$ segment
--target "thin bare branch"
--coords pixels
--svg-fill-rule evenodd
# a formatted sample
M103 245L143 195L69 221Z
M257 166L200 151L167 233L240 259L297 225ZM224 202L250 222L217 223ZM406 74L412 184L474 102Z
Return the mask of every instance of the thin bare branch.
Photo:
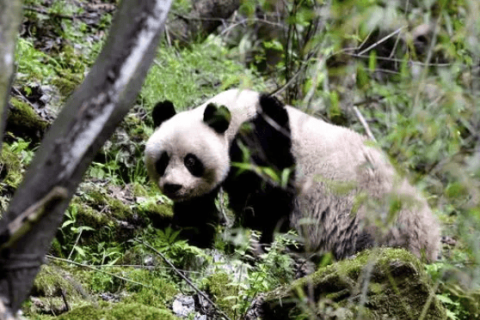
M371 58L367 55L361 55L353 53L350 53L344 50L341 50L329 56L331 57L338 54L342 53L346 55L358 58L368 59ZM385 57L381 57L377 56L376 59L378 60L385 61L398 62L402 62L405 60L401 59L391 58ZM433 64L435 63L429 63L428 66L439 67L448 67L452 66L452 63L439 63ZM408 60L408 63L421 66L425 66L427 65L423 62L411 60Z
M357 117L363 126L365 130L367 135L371 140L376 142L376 140L368 125L368 124L362 115L359 110L356 106L353 106L353 109Z
M428 73L428 68L431 64L430 63L432 57L433 49L436 43L437 33L438 35L438 30L440 29L439 25L442 15L439 15L437 19L436 20L432 38L430 44L429 48L422 72L420 80L415 96L413 106L414 111L419 101L420 95L424 88L424 85L425 79ZM443 2L442 4L442 10L443 8Z
M190 286L199 294L209 303L213 306L216 312L223 317L228 320L231 320L224 312L220 310L218 306L205 294L200 290L186 277L179 271L177 269L164 255L149 244L139 239L135 239L135 241L147 247L161 257L179 276Z
M362 55L374 48L380 44L384 42L390 38L397 34L407 26L403 26L381 39L376 42L367 48L363 50L358 54L361 55Z
M72 260L56 257L50 255L46 255L47 259L54 260L63 262L79 266L86 268L105 274L127 282L141 286L147 288L155 290L159 290L158 289L152 286L132 280L115 274L110 272L108 272L98 268L91 265L79 263Z

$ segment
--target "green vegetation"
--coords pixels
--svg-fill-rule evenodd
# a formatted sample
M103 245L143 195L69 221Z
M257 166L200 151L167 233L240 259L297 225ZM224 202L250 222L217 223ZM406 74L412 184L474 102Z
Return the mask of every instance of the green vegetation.
M160 256L135 239L149 243L204 292L232 319L241 319L255 300L262 296L276 319L307 319L321 316L325 319L379 319L383 317L403 319L480 319L480 163L479 159L480 105L478 80L480 55L480 7L476 0L430 1L341 1L287 0L284 8L273 0L245 0L235 15L201 43L194 41L185 49L163 41L135 105L89 168L81 185L69 206L50 251L50 256L37 277L31 295L22 308L30 319L176 319L170 310L177 293L197 294ZM367 128L359 119L364 118L379 147L385 151L398 170L425 195L443 225L444 242L441 261L425 266L410 254L399 249L384 249L361 253L352 259L334 263L328 254L317 265L317 273L293 282L300 263L285 252L296 244L294 235L280 236L266 253L256 255L252 241L259 235L249 231L219 227L214 250L203 250L188 244L172 226L172 201L161 194L147 176L143 160L144 143L153 131L150 113L157 101L171 100L179 110L189 109L221 91L233 86L271 92L279 88L283 100L323 119L365 134ZM111 21L112 1L104 1L92 10L91 1L25 0L25 17L16 52L17 69L6 136L0 159L0 206L4 211L49 124L74 90L82 81L100 51ZM192 7L192 0L174 1L174 14L187 16ZM258 172L280 182L290 173L261 167ZM339 193L352 185L337 185ZM83 17L88 12L96 12L98 16ZM71 311L66 312L65 298Z

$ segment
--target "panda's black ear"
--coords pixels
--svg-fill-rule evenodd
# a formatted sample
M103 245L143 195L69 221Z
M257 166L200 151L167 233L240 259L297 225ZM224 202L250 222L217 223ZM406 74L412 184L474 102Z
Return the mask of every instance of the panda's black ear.
M231 120L231 114L229 110L224 106L217 107L214 103L210 103L205 108L203 121L209 126L214 129L218 133L223 133L227 130Z
M284 104L280 100L273 96L266 94L262 94L260 97L259 102L262 112L264 113L282 127L287 125L289 121L288 114Z
M176 113L173 103L167 100L160 102L158 102L154 107L152 112L152 116L155 129L159 126L165 121L173 117Z

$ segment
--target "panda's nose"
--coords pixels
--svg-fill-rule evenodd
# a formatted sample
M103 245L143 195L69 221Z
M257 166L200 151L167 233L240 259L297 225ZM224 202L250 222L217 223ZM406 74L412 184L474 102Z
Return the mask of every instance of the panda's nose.
M176 184L166 183L163 188L165 193L170 194L172 194L178 191L182 188L182 185Z

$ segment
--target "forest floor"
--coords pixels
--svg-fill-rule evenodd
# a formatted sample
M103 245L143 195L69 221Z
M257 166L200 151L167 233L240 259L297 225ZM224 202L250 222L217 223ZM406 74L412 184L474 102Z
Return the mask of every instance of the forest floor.
M269 252L259 257L252 257L248 238L259 236L247 230L220 228L214 249L204 250L189 245L169 226L172 215L172 203L148 180L143 160L144 143L154 130L150 112L157 101L169 99L181 110L193 107L226 88L239 87L268 91L273 89L272 81L263 79L255 69L246 67L239 59L238 52L225 44L220 37L212 35L203 42L181 49L162 43L135 105L92 163L68 209L28 299L22 306L23 315L32 319L220 319L225 315L232 319L248 318L247 309L259 301L277 301L279 296L287 294L296 304L269 305L270 319L284 319L300 315L313 318L321 313L323 319L379 319L384 317L402 319L435 319L446 317L453 319L480 319L480 292L464 284L474 277L464 269L474 262L467 242L459 240L455 232L445 228L443 240L443 258L437 263L424 265L406 251L393 249L367 252L347 261L336 263L327 254L311 279L317 288L314 307L298 292L309 292L305 280L294 281L301 266L283 250L293 242L288 236L278 238ZM96 1L27 0L16 53L17 71L12 91L7 129L1 157L0 206L5 210L44 134L72 92L82 82L100 51L116 7L115 3ZM414 168L416 182L432 194L443 194L443 187L430 181L439 177L420 179L418 162L437 163L441 161L427 153L405 151L398 146L410 137L390 135L380 141L382 147L389 145L388 154L413 155L414 160L405 162L399 169ZM438 215L445 226L457 224L452 203L443 206ZM395 119L386 115L375 118L387 124L372 127L378 137ZM379 270L364 287L364 272L373 265ZM451 197L462 192L461 186L451 183L447 192ZM185 1L174 3L173 11L183 11ZM410 126L401 110L397 110L404 127ZM360 132L364 128L357 122L351 126ZM381 93L384 88L378 85L371 89ZM330 108L323 115L335 118ZM444 121L434 116L424 121ZM418 142L412 146L420 149L425 147ZM437 146L437 150L449 147Z

